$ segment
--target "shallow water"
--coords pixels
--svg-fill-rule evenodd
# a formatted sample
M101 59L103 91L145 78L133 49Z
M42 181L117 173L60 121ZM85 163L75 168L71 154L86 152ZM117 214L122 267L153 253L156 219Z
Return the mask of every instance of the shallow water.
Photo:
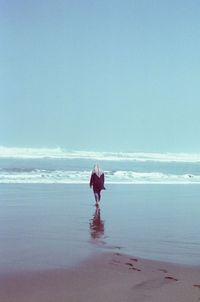
M137 154L136 159L134 155L131 160L116 158L113 160L105 160L101 160L100 164L105 172L106 182L110 184L179 184L200 184L200 164L199 160L192 162L189 161L196 158L188 156L186 161L180 161L183 155L179 154L178 158L174 155L173 160L165 161L169 155L164 155L164 154L154 158L153 153L152 155L144 154L144 161L139 160L140 156ZM70 158L53 158L49 157L39 158L18 158L1 157L1 146L0 149L0 184L81 184L87 184L91 174L91 170L94 164L94 159L78 158L74 159ZM127 154L120 154L123 158ZM14 150L13 151L16 157L17 156ZM160 157L164 160L163 162Z
M143 185L139 186L112 186L113 192L108 193L115 196L113 203L109 203L105 210L104 217L106 224L106 231L108 235L108 243L114 245L121 245L123 251L141 257L178 263L191 264L200 264L200 238L199 234L200 226L200 205L199 201L200 191L200 186L184 185Z
M87 185L73 185L11 184L0 184L0 240L1 244L0 255L0 272L5 272L21 270L33 270L68 267L80 262L92 254L106 250L118 251L131 254L140 257L186 264L200 265L200 238L199 234L200 224L200 205L199 201L200 191L200 186L196 185L107 185L107 190L103 192L100 208L97 212L94 204L92 192Z

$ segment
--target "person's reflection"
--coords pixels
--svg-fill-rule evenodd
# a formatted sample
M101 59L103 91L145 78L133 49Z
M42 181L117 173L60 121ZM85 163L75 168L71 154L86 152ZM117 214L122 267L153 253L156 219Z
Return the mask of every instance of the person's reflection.
M97 239L101 237L104 233L104 221L101 220L100 212L100 208L98 207L97 206L94 214L93 217L90 222L90 230L92 239Z

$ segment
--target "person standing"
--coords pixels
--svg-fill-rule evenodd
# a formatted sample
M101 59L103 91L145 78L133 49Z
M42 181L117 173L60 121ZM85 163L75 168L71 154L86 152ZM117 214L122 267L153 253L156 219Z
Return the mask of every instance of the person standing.
M105 179L103 170L100 168L98 164L96 164L93 169L91 174L90 181L90 188L93 187L93 190L96 203L96 205L97 207L99 203L101 198L101 190L105 190L104 183L104 181Z

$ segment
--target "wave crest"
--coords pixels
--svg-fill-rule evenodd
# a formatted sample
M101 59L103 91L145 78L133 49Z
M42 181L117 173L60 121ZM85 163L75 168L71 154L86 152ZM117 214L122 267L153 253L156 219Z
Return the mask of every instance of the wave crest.
M88 159L102 161L123 161L154 162L171 162L194 163L200 162L200 154L175 153L151 153L135 152L131 153L123 152L105 152L83 151L70 151L63 149L59 147L55 148L15 148L0 146L0 158L35 159L49 158L50 159Z
M35 169L29 171L27 170L18 170L14 169L12 170L0 169L0 183L30 183L57 184L55 183L64 184L71 183L78 184L80 183L85 184L89 184L90 175L91 171L64 171L56 170L52 171ZM200 175L195 175L181 174L183 175L166 174L158 172L146 172L122 171L105 171L106 181L107 184L171 184L189 184L193 183L200 184Z

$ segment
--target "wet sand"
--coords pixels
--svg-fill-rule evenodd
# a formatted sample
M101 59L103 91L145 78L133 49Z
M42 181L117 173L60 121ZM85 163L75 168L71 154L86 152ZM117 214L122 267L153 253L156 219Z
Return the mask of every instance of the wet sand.
M138 302L142 301L155 302L195 302L200 301L200 267L191 267L141 259L114 252L112 253L106 253L89 259L78 266L68 269L61 269L33 272L28 272L9 274L0 277L0 302L56 302L54 301L64 302L68 301L73 302L93 301L100 302L108 301L113 302L131 301Z
M200 186L180 186L120 185L108 185L107 190L103 192L100 207L100 212L96 213L92 191L86 185L29 185L0 185L0 239L1 243L0 254L0 273L54 269L61 268L68 268L86 259L94 254L104 251L109 251L119 247L122 253L135 255L142 258L189 265L200 265L200 245L199 241L200 217L199 199L200 191Z
M199 200L200 187L186 186L108 186L106 191L103 195L99 211L95 208L92 192L85 186L73 185L69 186L53 185L5 186L1 185L0 196L0 238L1 242L0 257L0 302L95 302L182 302L200 302L200 289Z

